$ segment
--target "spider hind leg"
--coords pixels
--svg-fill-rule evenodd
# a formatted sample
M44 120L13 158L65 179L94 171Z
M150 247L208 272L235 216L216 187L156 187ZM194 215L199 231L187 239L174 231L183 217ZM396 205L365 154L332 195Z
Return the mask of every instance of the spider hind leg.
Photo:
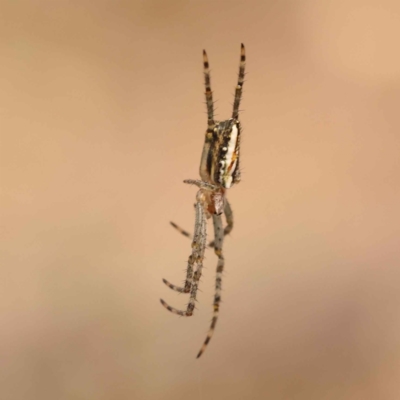
M218 260L216 274L215 288L215 292L213 306L213 315L210 327L205 340L196 358L198 358L202 355L210 341L212 337L218 320L219 312L219 308L221 300L222 280L222 275L224 268L224 259L223 255L222 250L224 235L224 231L221 216L213 215L213 220L215 236L215 246L214 250L216 255L218 256Z
M169 311L175 314L183 316L191 316L194 311L199 281L202 273L203 262L206 245L206 232L207 226L206 215L202 200L202 196L197 195L196 212L195 232L192 243L192 252L189 257L188 260L187 274L184 287L179 287L170 283L165 279L162 280L168 287L175 291L182 293L190 293L190 298L186 310L180 310L168 305L164 300L160 299L162 305Z

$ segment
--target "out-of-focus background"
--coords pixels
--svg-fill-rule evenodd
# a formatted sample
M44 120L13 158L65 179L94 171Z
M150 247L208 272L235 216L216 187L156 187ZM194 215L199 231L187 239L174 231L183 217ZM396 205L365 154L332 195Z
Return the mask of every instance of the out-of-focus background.
M278 399L314 400L399 399L400 361L400 51L400 2L359 0L311 1L2 1L0 16L0 88L2 250L0 304L0 398L5 400L134 399ZM182 180L197 177L206 124L201 51L208 49L218 116L222 119L230 117L241 42L245 43L248 57L243 109L242 182L228 192L235 215L235 228L225 243L226 270L220 320L208 350L200 360L194 359L206 335L211 316L216 256L208 249L197 311L189 320L168 313L159 303L160 296L175 307L183 307L188 299L169 290L160 280L164 277L175 283L182 282L191 243L168 226L170 219L192 231L196 188L183 185Z

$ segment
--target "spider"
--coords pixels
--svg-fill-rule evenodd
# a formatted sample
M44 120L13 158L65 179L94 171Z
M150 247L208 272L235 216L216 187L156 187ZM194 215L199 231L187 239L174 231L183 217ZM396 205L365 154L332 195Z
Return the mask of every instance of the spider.
M194 311L199 282L202 272L204 255L207 244L207 219L212 217L214 229L214 240L208 244L214 251L218 258L216 273L215 292L213 307L213 316L207 336L196 358L202 355L211 339L217 323L221 298L222 275L224 267L224 258L222 250L224 237L231 232L233 225L233 214L229 203L225 196L225 191L241 180L239 162L241 127L239 120L239 107L242 95L245 72L245 47L241 43L241 50L238 81L235 92L232 117L224 121L214 121L214 106L211 88L209 65L207 54L203 49L203 60L205 83L205 94L207 110L208 123L200 166L200 174L201 180L184 180L184 183L195 185L199 188L196 196L195 211L195 224L193 236L171 222L172 226L186 236L192 239L192 250L188 259L186 277L183 287L179 287L163 279L164 283L173 290L180 293L190 293L190 298L186 310L179 310L168 305L162 298L161 303L168 311L181 316L192 316ZM223 227L222 216L224 212L227 225Z

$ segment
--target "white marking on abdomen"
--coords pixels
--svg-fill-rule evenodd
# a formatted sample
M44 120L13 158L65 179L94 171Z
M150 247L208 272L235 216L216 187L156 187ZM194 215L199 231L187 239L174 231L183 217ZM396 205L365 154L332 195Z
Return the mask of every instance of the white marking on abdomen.
M232 175L236 166L237 160L235 160L230 171L228 169L232 162L233 157L235 153L238 137L238 128L236 124L233 125L228 145L227 152L224 158L224 165L222 165L220 170L224 185L227 189L231 186L233 178Z

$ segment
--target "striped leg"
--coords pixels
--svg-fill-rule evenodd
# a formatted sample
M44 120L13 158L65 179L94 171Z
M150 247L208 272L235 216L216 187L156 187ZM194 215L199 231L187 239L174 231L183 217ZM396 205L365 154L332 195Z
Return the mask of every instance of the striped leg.
M176 224L174 222L170 221L170 224L180 233L184 236L189 238L190 239L192 238L192 234L182 228Z
M204 257L204 253L206 245L206 217L203 204L198 195L198 200L196 204L196 211L195 234L192 243L192 252L188 260L187 274L184 288L173 285L163 278L163 281L167 286L176 291L183 293L190 293L190 301L186 310L179 310L168 305L164 300L160 299L161 303L166 309L175 314L183 316L190 316L193 314L194 306L196 298L198 282L201 276L202 262ZM194 266L196 264L196 270L193 274Z
M199 247L199 251L197 255L196 264L197 264L197 268L193 276L193 280L191 288L190 297L187 309L187 314L188 316L192 315L195 307L196 298L198 289L199 282L202 274L203 262L207 239L207 221L205 213L202 222L201 237L201 241Z
M233 213L230 204L227 199L225 199L225 203L224 212L227 224L227 225L224 230L224 236L229 235L233 228Z
M192 237L191 233L182 228L174 222L170 221L171 226L177 230L180 233L184 236L189 238L192 239ZM194 205L194 208L196 208L196 202Z
M201 180L187 179L183 181L184 183L198 186L201 190L203 188L212 191L220 189L215 185Z
M226 236L232 231L233 227L233 213L230 205L227 199L225 199L225 201L224 212L227 224L227 225L224 230L224 237ZM213 240L207 245L212 248L216 247L215 246L214 243L216 242Z
M244 84L245 68L246 57L245 54L245 48L243 44L241 44L241 51L240 62L239 71L238 82L235 91L235 97L234 101L232 118L237 119L238 119L240 102L242 94L243 84Z
M224 236L224 232L223 227L222 220L221 216L213 215L213 219L215 238L214 240L215 244L214 250L216 255L218 256L218 261L216 273L215 293L213 307L213 316L209 330L206 338L197 356L198 359L202 355L206 348L213 335L217 323L219 312L219 307L221 299L222 277L224 266L224 258L222 252L222 248Z
M205 50L203 50L203 66L204 70L205 88L205 93L207 110L208 124L208 132L212 132L213 129L215 124L214 122L214 118L213 99L211 88L211 83L209 65L208 58Z
M163 282L171 289L180 293L189 293L191 288L193 277L193 268L195 263L195 259L193 255L191 254L188 259L187 271L186 276L185 283L183 287L176 286L165 279L163 277Z
M184 180L184 183L195 185L201 189L204 189L212 191L213 191L219 188L218 187L214 185L204 181L200 180L186 179L188 180ZM190 233L171 221L170 224L179 232L183 235L189 238L192 238L192 235ZM215 198L214 200L216 205L220 207L224 204L224 200L219 191L218 194ZM196 209L197 204L198 203L194 204L194 205Z
M227 225L224 229L224 236L227 236L232 231L233 227L233 213L230 205L227 199L225 199L225 203L224 212L227 224ZM192 236L188 231L187 231L182 228L173 222L169 223L180 233L184 236L190 238L191 240ZM214 240L212 240L208 245L208 247L214 248Z

